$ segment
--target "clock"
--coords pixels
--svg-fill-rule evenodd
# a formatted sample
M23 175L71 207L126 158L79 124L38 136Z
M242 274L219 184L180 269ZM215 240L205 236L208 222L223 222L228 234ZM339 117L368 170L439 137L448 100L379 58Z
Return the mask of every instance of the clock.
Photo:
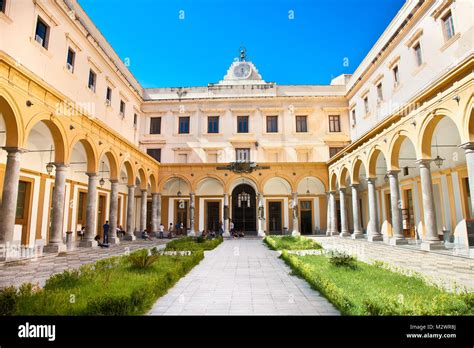
M245 79L249 77L251 73L251 68L249 64L244 62L245 63L240 63L234 67L234 68L233 72L235 77L241 79Z

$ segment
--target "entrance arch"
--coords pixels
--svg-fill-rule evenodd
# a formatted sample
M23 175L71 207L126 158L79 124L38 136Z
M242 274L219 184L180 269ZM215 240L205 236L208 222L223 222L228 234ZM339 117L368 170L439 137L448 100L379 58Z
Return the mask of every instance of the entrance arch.
M235 187L232 192L232 220L234 223L234 229L237 231L244 231L246 235L249 234L256 234L257 229L256 208L256 192L254 188L248 184L244 183L245 184L240 184ZM239 203L239 196L244 194L248 194L248 198L247 202L243 201Z

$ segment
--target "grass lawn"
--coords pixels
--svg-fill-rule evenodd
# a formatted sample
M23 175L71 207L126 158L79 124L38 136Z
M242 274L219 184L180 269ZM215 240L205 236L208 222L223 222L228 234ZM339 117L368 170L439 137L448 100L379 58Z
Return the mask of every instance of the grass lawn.
M474 315L474 293L456 294L450 293L438 287L427 284L422 278L414 276L408 276L391 271L375 265L370 265L356 260L356 269L342 266L337 267L329 262L330 258L325 255L314 255L300 256L283 251L282 257L290 266L295 274L301 276L320 292L344 314L349 315Z
M180 238L167 243L165 250L168 251L184 251L207 250L211 250L218 246L223 241L223 237L219 237L212 239L204 239L200 237L183 237L185 238Z
M300 236L296 237L290 236L266 236L263 241L271 248L275 250L302 250L321 249L322 247L320 244L313 240L305 237Z
M172 256L158 255L156 261L146 268L138 268L132 264L128 256L114 257L98 261L94 264L83 265L80 269L62 272L48 279L43 290L30 284L24 285L17 289L11 287L0 290L0 315L134 315L143 314L181 278L203 259L203 251L199 250L187 256ZM143 249L130 254L135 255L148 254Z

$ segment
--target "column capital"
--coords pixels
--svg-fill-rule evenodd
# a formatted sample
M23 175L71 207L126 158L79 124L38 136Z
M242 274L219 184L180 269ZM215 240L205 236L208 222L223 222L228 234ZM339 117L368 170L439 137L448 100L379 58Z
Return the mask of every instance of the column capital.
M465 150L466 151L474 151L474 142L466 142L468 143L464 143L458 146L460 148Z
M346 187L340 187L339 190L340 193L346 193Z
M117 179L109 179L109 180L112 184L117 183L119 183L119 180Z
M367 177L366 180L368 183L375 183L376 179L376 177Z
M402 171L400 170L387 170L386 173L388 176L398 176L398 174Z
M415 163L416 163L421 167L425 167L430 168L430 165L433 160L434 159L418 159L420 160L416 160Z
M63 163L53 162L53 165L55 166L55 170L57 171L66 170L71 166L67 163Z
M88 172L84 173L90 178L93 179L98 177L98 174L94 172Z
M354 183L349 185L351 186L349 187L357 189L359 187L359 183Z
M15 147L10 147L4 146L6 147L0 147L4 150L9 154L20 153L20 154L28 152L28 150L23 148Z
M127 188L129 189L134 188L135 190L136 185L131 184L133 185L127 184Z

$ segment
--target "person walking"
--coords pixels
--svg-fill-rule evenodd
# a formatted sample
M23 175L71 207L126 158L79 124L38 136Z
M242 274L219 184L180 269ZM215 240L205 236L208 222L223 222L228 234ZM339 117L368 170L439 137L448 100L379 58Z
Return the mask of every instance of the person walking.
M230 220L230 230L232 236L234 233L234 224L232 220Z
M173 223L170 223L169 225L168 234L168 238L170 239L172 238L173 228Z
M219 235L222 236L224 232L224 225L222 221L220 221L219 224Z
M110 226L108 222L108 219L103 226L103 233L104 231L103 239L103 243L105 244L109 244L108 241L108 235Z
M163 239L164 237L164 225L161 223L159 227L159 239Z

